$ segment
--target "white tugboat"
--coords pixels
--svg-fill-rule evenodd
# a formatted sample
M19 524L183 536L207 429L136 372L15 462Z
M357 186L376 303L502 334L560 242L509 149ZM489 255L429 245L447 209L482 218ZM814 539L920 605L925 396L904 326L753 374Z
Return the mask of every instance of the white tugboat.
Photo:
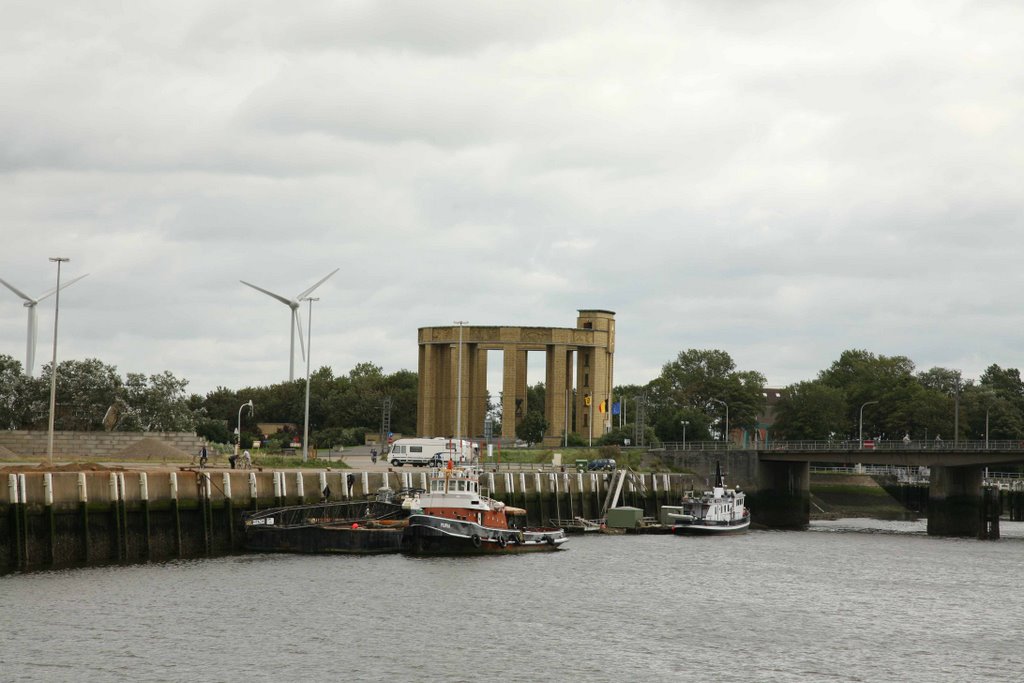
M721 471L720 463L717 463L715 485L712 490L703 492L699 497L688 493L681 502L681 512L668 512L668 517L672 522L672 532L677 535L720 535L742 533L746 532L750 523L750 515L744 504L745 494L737 489L726 489Z

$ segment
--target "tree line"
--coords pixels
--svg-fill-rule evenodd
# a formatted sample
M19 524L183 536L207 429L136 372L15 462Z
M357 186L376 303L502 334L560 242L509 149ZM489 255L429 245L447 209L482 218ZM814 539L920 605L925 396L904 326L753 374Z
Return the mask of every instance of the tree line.
M738 369L730 354L721 350L687 349L663 365L660 375L643 385L618 385L613 391L623 415L612 417L612 430L593 436L597 444L622 444L626 438L652 443L689 440L725 439L726 410L732 438L759 430L773 440L857 439L862 413L864 436L899 439L906 435L913 439L1024 439L1024 387L1019 370L990 365L978 379L965 379L959 371L937 367L919 372L908 357L877 355L864 350L848 350L813 379L778 388L769 410L765 377L758 371ZM193 431L215 442L233 442L241 405L253 400L255 411L241 410L242 443L261 438L257 423L286 423L297 427L269 437L283 444L300 435L304 419L305 379L238 389L219 387L203 395L187 393L188 381L165 371L159 374L119 373L115 367L96 359L61 361L57 370L56 430ZM406 434L416 433L418 376L407 369L388 374L369 362L358 364L346 374L335 376L331 367L322 367L310 376L311 443L322 447L363 443L365 434L379 431L385 400L389 401L391 431ZM21 364L11 356L0 355L0 427L8 429L46 429L49 415L50 367L45 364L38 378L24 376ZM546 434L543 383L528 387L528 412L517 427L517 436L536 443ZM501 433L501 400L488 405L495 435ZM570 445L585 444L584 434L568 434ZM482 436L484 425L473 425L472 436ZM637 417L643 415L643 434L639 434Z

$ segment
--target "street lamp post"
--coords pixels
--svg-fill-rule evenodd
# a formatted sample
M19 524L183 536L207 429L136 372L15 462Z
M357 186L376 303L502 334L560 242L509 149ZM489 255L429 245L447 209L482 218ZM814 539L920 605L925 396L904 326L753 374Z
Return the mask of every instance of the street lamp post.
M57 286L55 294L55 310L53 344L53 349L51 367L51 384L49 414L48 447L48 456L49 464L52 465L53 461L54 428L55 416L55 403L57 368L57 339L59 311L60 284L61 264L70 260L66 257L50 257L49 261L57 263Z
M959 430L959 411L960 391L961 389L959 376L957 376L955 383L955 403L954 426L954 448L958 448Z
M303 462L307 462L308 458L309 422L310 386L311 344L312 304L320 299L312 297L307 297L303 299L309 302L307 325L306 358L307 364L306 373L305 396L304 423L303 448L303 454L302 458Z
M689 421L683 420L681 424L683 428L682 443L682 448L685 452L686 448L686 429L689 424Z
M711 402L718 403L724 406L726 411L725 418L725 426L724 439L726 443L727 450L729 446L729 409L727 403L718 399L712 398L708 400Z
M254 409L254 405L251 399L240 407L238 413L238 436L235 451L236 456L240 453L241 447L241 416L242 410L246 407L250 407L251 414Z
M865 407L872 404L876 404L880 401L875 400L866 402L860 407L859 416L859 450L863 450L863 412Z

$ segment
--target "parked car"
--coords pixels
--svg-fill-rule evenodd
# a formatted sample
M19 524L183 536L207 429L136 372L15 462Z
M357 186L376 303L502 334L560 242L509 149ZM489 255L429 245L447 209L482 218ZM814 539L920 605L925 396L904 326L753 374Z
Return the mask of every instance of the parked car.
M605 458L603 459L596 459L589 462L587 467L588 471L615 471L616 467L616 460L609 458Z

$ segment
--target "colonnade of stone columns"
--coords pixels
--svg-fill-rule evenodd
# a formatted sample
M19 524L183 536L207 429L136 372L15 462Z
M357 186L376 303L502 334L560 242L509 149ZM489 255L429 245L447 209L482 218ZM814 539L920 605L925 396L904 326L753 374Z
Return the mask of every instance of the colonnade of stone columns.
M420 436L456 436L478 438L483 436L487 405L488 350L502 350L502 439L515 439L517 425L527 413L527 376L529 352L545 353L545 394L544 417L548 424L544 441L551 446L560 443L567 432L575 431L585 436L591 426L592 413L594 435L603 434L604 426L595 407L604 400L610 412L614 345L614 312L599 310L579 310L576 328L559 328L472 326L432 327L419 329L419 389L416 430Z

